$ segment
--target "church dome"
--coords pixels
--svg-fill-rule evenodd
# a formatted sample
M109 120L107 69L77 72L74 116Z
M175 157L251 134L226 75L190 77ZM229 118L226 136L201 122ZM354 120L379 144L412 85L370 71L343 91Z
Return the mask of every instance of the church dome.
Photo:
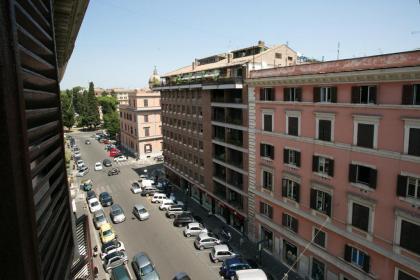
M148 83L149 83L149 87L152 88L155 86L161 85L160 84L160 76L158 75L156 67L155 68L152 75L150 77Z

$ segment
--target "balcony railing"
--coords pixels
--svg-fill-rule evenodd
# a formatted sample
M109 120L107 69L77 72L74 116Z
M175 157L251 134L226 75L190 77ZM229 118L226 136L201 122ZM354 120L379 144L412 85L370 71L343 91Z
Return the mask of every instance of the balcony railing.
M205 85L211 85L228 84L242 84L243 82L243 78L241 77L215 77L213 78L205 78L202 80L202 84Z
M181 78L170 81L162 81L153 85L152 88L162 87L173 86L192 85L195 84L210 85L229 84L242 84L243 82L243 78L241 77L221 77L216 76L214 77L206 77L190 79L185 79Z

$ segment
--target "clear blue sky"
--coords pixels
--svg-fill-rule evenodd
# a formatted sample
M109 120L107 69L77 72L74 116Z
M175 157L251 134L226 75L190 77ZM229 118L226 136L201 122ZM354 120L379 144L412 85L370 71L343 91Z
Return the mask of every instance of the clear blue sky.
M288 42L289 46L305 56L328 60L335 59L337 55L337 43L340 42L340 58L347 58L384 53L404 51L420 48L420 0L352 0L348 1L326 0L310 1L298 0L290 1L272 0L268 1L228 0L195 1L191 0L172 1L142 0L91 0L78 36L74 50L61 85L62 90L78 85L87 86L89 81L93 81L97 87L124 87L133 88L146 86L155 64L159 73L164 73L190 64L194 59L256 44L258 40L264 40L268 46Z

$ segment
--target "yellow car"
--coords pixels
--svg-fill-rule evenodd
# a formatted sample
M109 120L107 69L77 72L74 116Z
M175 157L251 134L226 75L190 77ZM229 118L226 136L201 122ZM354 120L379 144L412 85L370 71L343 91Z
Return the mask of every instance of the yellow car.
M101 240L102 243L106 243L116 238L115 232L114 231L112 227L109 223L104 223L106 224L101 225L99 232L99 233Z

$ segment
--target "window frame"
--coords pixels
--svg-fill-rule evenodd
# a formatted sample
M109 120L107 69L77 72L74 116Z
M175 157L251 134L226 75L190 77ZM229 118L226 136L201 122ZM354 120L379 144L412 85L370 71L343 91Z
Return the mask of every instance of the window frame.
M283 163L294 168L300 168L301 164L301 153L299 149L297 149L285 146L283 149L283 153L285 153L286 153L287 150L287 157L285 154L283 156ZM298 155L299 153L299 157Z
M329 113L315 112L316 128L316 132L315 139L319 141L332 142L334 142L334 137L335 117L335 113ZM319 124L320 120L324 120L329 121L331 122L330 139L331 140L325 140L319 139L319 131L320 133Z
M261 142L260 145L260 156L262 159L269 160L271 161L275 159L275 145L269 143L263 142ZM261 145L267 146L271 146L273 149L273 153L272 157L266 155L266 154L265 152L263 156L262 154L263 154L261 149L262 149L263 146ZM264 151L266 151L265 149Z
M262 110L262 115L261 113L262 119L261 127L263 132L273 132L274 130L275 119L274 116L274 111L272 110ZM271 130L266 130L265 127L265 116L271 116Z
M260 207L259 211L261 215L272 220L274 216L274 207L269 204L265 202L261 201L260 202ZM270 213L270 208L271 210L271 216ZM262 210L264 211L261 211Z
M286 131L286 135L294 137L300 137L301 135L301 112L299 111L286 111ZM289 132L289 118L291 118L292 117L297 118L298 120L298 135L291 135Z
M376 206L375 202L366 199L352 194L348 194L347 200L348 200L347 222L347 227L350 232L354 229L358 231L364 232L368 234L368 239L372 239L371 238L373 234L374 227L375 211ZM367 231L364 230L357 227L353 225L353 205L354 203L358 204L367 208L369 208L369 212L368 225Z
M273 170L269 168L263 167L261 169L261 185L262 189L267 191L274 192L274 185L275 179ZM271 189L269 189L264 187L264 173L272 174L271 175Z
M319 263L323 265L323 276L324 276L323 280L327 279L327 267L325 263L316 258L312 256L310 258L310 276L309 274L310 279L314 280L315 278L312 277L313 273L314 264L314 260Z
M317 246L321 248L327 249L327 232L323 230L316 226L313 226L312 229L312 243ZM316 231L324 233L324 238L323 243L324 241L324 246L321 245L315 242L317 234L316 235Z
M403 251L416 256L420 258L420 253L417 253L405 248L400 245L401 241L401 237L402 223L403 220L410 223L420 226L420 218L415 217L409 213L406 212L398 209L395 211L396 219L395 217L395 222L394 243L393 241L394 247L394 251L396 251L400 255L402 250Z
M260 101L274 101L276 100L275 95L275 88L269 87L264 87L260 88ZM271 94L272 99L266 97L270 97Z
M381 116L377 116L357 115L353 115L353 145L357 147L368 149L377 149L378 147L378 132ZM359 124L363 124L374 125L373 140L373 147L371 148L360 146L358 146L358 128Z
M283 174L285 175L282 178L282 197L292 201L296 203L300 203L300 190L301 182L295 178L291 176L287 176L287 174Z
M416 157L420 157L420 155L416 155L408 154L409 149L410 137L410 129L412 128L416 129L420 129L420 119L406 118L404 118L404 154L410 156Z

